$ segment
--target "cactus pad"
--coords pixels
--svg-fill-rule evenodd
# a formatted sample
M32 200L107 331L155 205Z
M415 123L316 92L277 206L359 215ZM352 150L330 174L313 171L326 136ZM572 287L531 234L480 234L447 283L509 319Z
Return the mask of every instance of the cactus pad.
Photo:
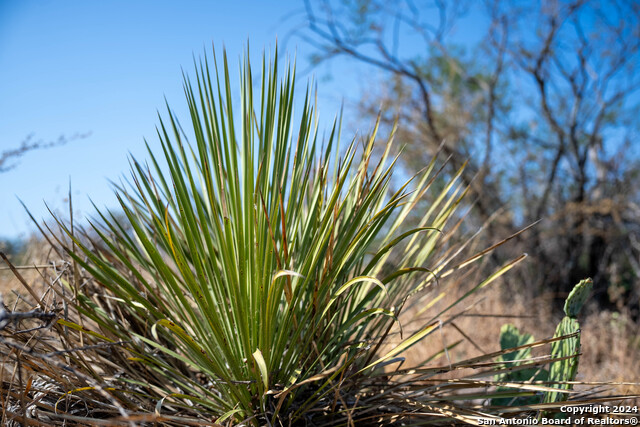
M551 346L551 357L557 360L551 364L549 374L549 380L552 382L557 382L556 388L563 390L572 390L573 384L562 384L562 382L571 382L575 380L577 373L580 350L580 325L576 318L589 295L592 289L593 283L591 279L583 279L573 289L567 298L564 309L566 315L557 327L554 337L555 338L576 334L568 338L553 342ZM569 397L566 393L550 392L545 395L545 403L564 401Z
M565 314L570 317L575 318L577 316L588 297L592 289L593 285L593 280L589 278L580 281L573 289L570 293L565 302L564 309Z
M565 359L556 361L551 364L549 376L549 380L553 382L559 382L574 381L577 373L580 349L580 331L577 319L565 316L556 329L555 338L577 333L577 335L558 341L553 342L551 346L551 357L555 359L560 358L567 358ZM554 402L563 401L568 398L568 394L564 393L551 392L546 395L545 402ZM573 384L558 384L554 387L564 390L572 390Z
M523 383L533 381L546 381L548 378L548 372L537 368L518 368L523 362L523 360L531 357L531 348L527 347L519 350L507 353L501 355L498 360L506 362L504 367L514 368L511 371L496 375L495 381L516 382ZM500 336L500 346L503 351L512 348L534 343L535 339L531 334L520 332L517 327L511 324L506 324L502 326ZM503 397L491 399L491 405L495 406L526 405L536 404L541 402L541 396L516 396L523 391L513 387L509 387L499 386L497 392L514 393L513 397Z
M505 350L533 343L534 339L532 335L527 333L521 333L513 324L506 324L502 326L500 334L500 345L502 350ZM518 351L502 355L501 360L510 361L518 360L530 357L531 351L530 347Z

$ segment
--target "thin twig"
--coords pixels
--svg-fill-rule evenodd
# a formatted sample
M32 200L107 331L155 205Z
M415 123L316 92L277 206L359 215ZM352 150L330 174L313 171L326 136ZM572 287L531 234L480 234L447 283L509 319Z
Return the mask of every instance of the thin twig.
M49 323L56 317L56 313L51 311L42 311L38 308L30 311L24 312L8 311L2 302L2 298L0 294L0 330L3 330L8 324L12 322L16 322L27 319L34 319L45 320Z

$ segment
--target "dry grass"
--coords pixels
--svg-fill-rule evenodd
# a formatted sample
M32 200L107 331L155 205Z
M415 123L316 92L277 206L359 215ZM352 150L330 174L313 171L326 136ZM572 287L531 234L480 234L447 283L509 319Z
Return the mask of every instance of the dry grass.
M443 346L462 341L459 345L434 360L433 365L445 365L500 350L499 341L500 327L506 323L514 323L521 331L533 334L538 341L552 337L556 326L564 314L559 311L554 311L548 295L528 300L502 283L495 283L456 308L454 312L445 314L442 319L444 326L429 339L411 349L406 356L405 366L411 366L428 356L442 352ZM577 380L584 382L640 382L640 339L637 326L626 311L616 312L598 311L593 303L580 318L582 329L582 354ZM28 245L26 253L17 260L23 266L36 265L40 268L25 268L18 271L37 295L49 294L47 299L51 301L51 292L48 286L55 277L54 271L71 271L71 265L59 265L54 269L47 266L47 260L56 258L45 244L33 238ZM446 296L430 307L425 313L426 321L463 295L479 279L468 274L448 282L447 289L435 289L432 294L425 295L421 306L412 309L416 310L432 301L443 290ZM11 310L33 308L28 292L10 270L0 270L0 290L5 298L5 303ZM24 385L37 378L37 369L26 366L26 376L17 380L15 369L11 369L5 353L2 372L3 390L2 402L7 402L7 396L19 397L16 386L20 382ZM59 404L72 387L70 383L61 389L47 392L55 397L51 402L43 400L44 404ZM611 392L620 395L640 394L640 387L636 385L623 385L615 388L610 387ZM117 403L113 402L91 409L112 416L117 416ZM99 400L98 391L86 391L85 399ZM548 348L534 349L534 355L548 353ZM447 372L443 377L459 377L460 373ZM109 375L117 375L116 371L106 366ZM78 397L72 402L66 402L67 407L72 409ZM64 375L60 377L61 384L67 379ZM586 391L591 387L583 386L579 390ZM37 381L33 381L33 387L37 387ZM596 388L601 393L607 390ZM30 322L37 326L38 322Z
M8 255L9 260L17 267L20 274L31 287L36 294L43 295L49 288L49 283L44 279L47 269L51 268L51 265L47 263L49 259L52 259L50 246L46 243L35 237L31 237L26 244L23 253L14 256ZM21 284L19 279L13 273L5 263L0 260L0 294L2 295L4 304L13 309L19 309L28 303L19 297L28 295L26 288Z
M512 322L520 331L532 334L537 341L553 337L557 325L564 315L560 309L554 310L551 294L530 299L513 292L503 281L492 285L462 307L470 308L442 329L442 334L424 342L413 348L407 356L408 366L427 355L443 351L443 341L450 345L460 340L460 344L449 352L449 359L454 362L471 358L500 350L499 339L501 326ZM636 383L636 385L621 385L610 391L617 394L640 395L640 342L639 325L633 321L628 311L615 312L598 310L596 304L592 302L580 317L582 354L576 381L587 382ZM434 305L430 313L437 313L463 294L466 288L461 282L460 286L449 287L447 296ZM534 356L548 352L548 348L533 349ZM449 363L445 354L438 359L439 364ZM640 399L635 399L635 405L640 404Z

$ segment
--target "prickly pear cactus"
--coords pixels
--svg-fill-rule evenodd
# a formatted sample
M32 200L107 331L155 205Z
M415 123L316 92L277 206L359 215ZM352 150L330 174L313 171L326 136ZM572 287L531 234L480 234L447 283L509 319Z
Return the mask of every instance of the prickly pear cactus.
M497 360L507 362L504 366L510 368L514 368L513 370L496 376L496 381L515 382L546 381L548 377L547 371L542 370L535 368L528 368L518 369L523 360L531 357L531 348L526 348L504 354ZM535 340L531 334L525 333L521 333L513 324L506 324L502 326L500 336L500 345L502 350L506 350L528 344L532 344ZM516 406L540 403L542 397L538 396L518 396L522 391L506 387L498 387L498 392L506 394L510 392L514 396L495 398L491 399L491 405L496 406L505 406L514 405Z
M528 344L534 343L534 337L530 334L520 332L517 327L511 324L506 324L501 327L500 338L500 345L502 350L518 347ZM499 359L506 361L511 361L518 360L530 357L531 351L530 347L509 353L503 354Z
M586 279L579 282L570 293L565 303L564 310L566 315L559 324L553 338L574 334L572 337L557 341L552 343L551 354L552 358L567 358L553 362L550 367L549 376L549 382L559 382L574 381L577 373L580 348L580 328L577 316L588 297L592 289L593 283L591 279ZM567 393L550 392L545 395L544 403L563 401L567 399L568 395ZM552 386L559 389L566 390L572 390L573 384L557 384Z
M593 286L593 281L589 277L579 282L570 293L565 302L564 309L566 316L573 318L576 318L582 307L588 298Z

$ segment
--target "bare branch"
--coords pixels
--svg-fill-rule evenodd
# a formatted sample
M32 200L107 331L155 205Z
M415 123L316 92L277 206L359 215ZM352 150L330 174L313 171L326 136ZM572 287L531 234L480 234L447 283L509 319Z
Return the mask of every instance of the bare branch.
M55 312L44 312L39 309L35 309L30 311L24 312L16 312L8 311L2 303L2 299L0 295L0 330L3 330L8 324L13 322L17 322L28 319L36 319L44 321L48 324L57 317Z
M0 173L7 172L18 166L17 160L29 152L37 150L46 149L64 145L72 141L82 139L89 137L92 133L88 132L86 133L77 133L69 137L62 135L57 139L52 141L38 140L34 140L34 134L28 135L17 148L6 150L0 154Z

